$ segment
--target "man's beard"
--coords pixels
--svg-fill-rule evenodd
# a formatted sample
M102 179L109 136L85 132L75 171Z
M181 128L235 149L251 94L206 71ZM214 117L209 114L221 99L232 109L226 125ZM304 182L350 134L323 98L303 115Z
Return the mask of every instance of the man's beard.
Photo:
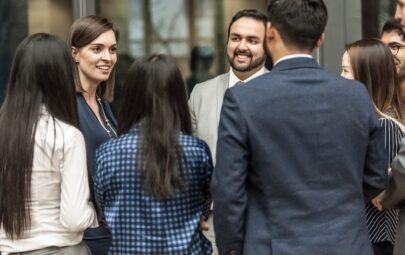
M239 52L241 51L235 50L234 53L233 57L232 57L228 55L228 60L233 70L235 70L239 72L248 72L257 68L265 64L266 56L265 54L261 57L251 62L250 63L249 65L241 67L235 62L235 58L239 55L243 55L248 57L248 58L252 59L252 55L250 52L244 53Z

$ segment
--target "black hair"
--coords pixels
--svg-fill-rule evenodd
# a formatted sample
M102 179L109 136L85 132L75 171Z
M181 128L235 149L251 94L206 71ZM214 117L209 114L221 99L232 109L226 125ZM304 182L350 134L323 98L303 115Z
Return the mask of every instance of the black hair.
M236 22L239 19L245 17L253 18L254 19L262 22L264 26L265 30L266 30L267 23L268 19L266 16L266 15L255 9L244 9L239 11L232 17L232 18L229 24L228 29L228 38L229 38L231 27L235 21Z
M397 32L397 34L403 39L401 40L405 40L405 34L402 28L402 27L401 23L393 18L390 18L384 23L380 37L382 37L383 34L386 33L393 31Z
M58 119L68 124L78 127L78 119L73 70L73 62L70 51L65 43L53 35L42 33L38 33L25 38L19 45L14 56L5 100L0 110L0 226L5 230L6 235L14 239L22 236L25 230L30 227L31 176L34 153L35 136L37 124L43 107L47 110L53 119Z
M327 8L322 0L270 0L268 7L268 15L271 25L275 27L280 34L285 44L300 50L313 50L326 27L328 17Z
M182 149L178 139L180 132L191 135L192 131L190 114L188 109L186 89L181 73L174 60L166 55L152 55L142 60L135 61L128 70L122 90L121 106L118 115L118 131L120 135L126 133L138 122L141 126L141 142L138 148L137 159L138 166L142 173L144 190L158 199L168 199L175 196L177 189L183 187L182 171L183 155Z

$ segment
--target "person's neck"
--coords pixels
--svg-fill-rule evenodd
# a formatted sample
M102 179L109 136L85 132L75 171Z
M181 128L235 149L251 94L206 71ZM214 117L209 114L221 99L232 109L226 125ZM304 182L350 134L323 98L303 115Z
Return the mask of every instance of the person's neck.
M96 94L99 84L84 82L83 81L82 86L84 91L82 94L84 98L89 105L97 104L97 99Z
M241 72L234 69L232 69L236 77L242 81L244 81L253 75L257 72L262 68L263 68L263 65L261 65L261 66L246 72Z
M271 53L273 63L275 63L280 59L287 56L297 54L303 54L312 55L312 51L308 50L291 49L287 48L283 45L279 45L281 46L275 48Z

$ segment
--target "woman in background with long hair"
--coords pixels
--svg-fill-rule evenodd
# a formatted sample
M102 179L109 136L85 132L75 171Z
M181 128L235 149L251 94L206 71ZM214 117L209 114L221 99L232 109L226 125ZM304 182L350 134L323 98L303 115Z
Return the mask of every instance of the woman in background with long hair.
M212 253L211 244L204 236L199 228L199 223L203 214L210 205L209 185L213 168L211 156L208 146L203 141L191 136L191 121L187 101L186 88L181 74L173 59L164 55L153 55L130 66L122 91L122 98L118 116L118 137L103 144L97 152L97 167L95 181L95 192L112 233L112 242L110 254L140 254L207 255Z
M52 35L41 33L25 38L18 47L14 58L5 100L0 110L0 249L1 253L36 254L73 254L77 255L88 254L88 249L82 242L84 230L92 225L97 226L95 210L89 200L89 192L84 139L79 129L75 96L73 66L69 51L65 43Z
M387 151L390 163L398 152L401 139L404 135L405 129L402 124L405 120L404 116L405 112L401 99L400 87L397 79L395 63L392 55L388 47L383 44L380 40L374 39L365 39L354 42L348 45L342 59L342 76L346 78L358 80L365 85L375 107L375 110L385 134L385 147ZM395 241L398 223L399 213L398 209L383 209L375 207L377 198L372 202L367 203L366 208L366 214L368 230L375 254L378 255L393 254L393 248ZM388 165L386 170L390 169L390 165Z

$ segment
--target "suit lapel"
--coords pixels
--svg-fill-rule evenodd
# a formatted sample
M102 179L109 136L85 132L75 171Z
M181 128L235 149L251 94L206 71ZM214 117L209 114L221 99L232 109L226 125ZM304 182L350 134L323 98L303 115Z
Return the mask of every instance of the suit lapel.
M220 113L222 107L223 99L225 92L229 85L229 72L223 75L222 75L218 81L218 83L216 86L217 90L216 94L217 102L217 109L216 114L217 112L216 120L217 118L217 123L219 123Z

